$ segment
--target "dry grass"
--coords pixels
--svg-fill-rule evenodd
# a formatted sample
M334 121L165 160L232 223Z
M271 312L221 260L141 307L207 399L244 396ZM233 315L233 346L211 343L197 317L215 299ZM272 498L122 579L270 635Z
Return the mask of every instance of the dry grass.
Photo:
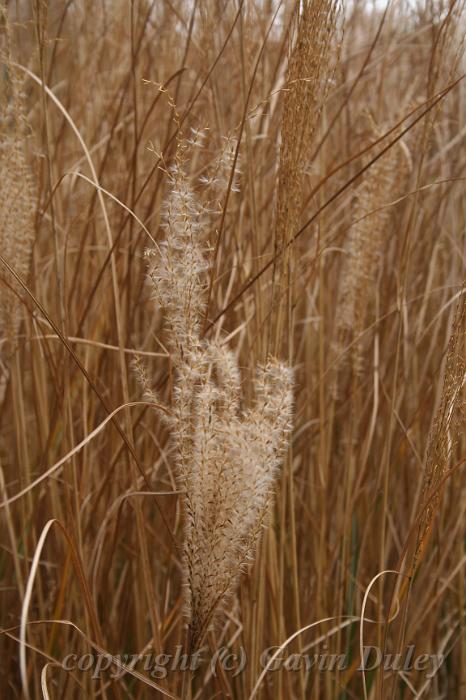
M464 2L394 3L385 11L368 4L269 0L7 2L1 16L0 287L0 698L231 698L309 699L464 698L466 691L466 594L464 397L466 236ZM358 670L361 645L374 645L393 655L415 644L416 654L444 654L438 673ZM263 651L291 639L280 655L345 654L345 669L264 671ZM195 674L176 669L157 679L143 661L122 669L118 656L195 650L201 644L204 660ZM115 657L100 674L60 665L68 654L108 653ZM214 659L226 650L246 663L238 675ZM293 431L288 435L291 406L289 366L293 368Z

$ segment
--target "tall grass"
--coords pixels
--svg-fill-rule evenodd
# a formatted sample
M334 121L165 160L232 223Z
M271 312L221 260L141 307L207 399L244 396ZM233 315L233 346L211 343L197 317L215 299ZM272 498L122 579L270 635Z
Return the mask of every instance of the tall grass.
M466 231L464 3L459 1L389 4L259 0L174 2L34 0L1 4L0 288L0 698L339 698L463 698L466 691L465 460L464 420ZM404 653L411 644L419 655L443 654L445 660L432 677L424 670L360 669L361 647L373 645L387 654ZM156 678L152 666L123 655L174 654L203 651L199 669L187 672L179 665ZM345 655L345 669L294 669L292 660L316 655ZM63 661L90 654L108 654L100 674ZM266 672L264 651L273 647L281 661Z

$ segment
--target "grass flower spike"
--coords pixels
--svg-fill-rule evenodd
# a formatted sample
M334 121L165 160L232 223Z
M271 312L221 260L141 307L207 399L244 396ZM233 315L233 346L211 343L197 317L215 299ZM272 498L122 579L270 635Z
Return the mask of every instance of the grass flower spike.
M275 478L288 442L292 410L292 372L283 364L271 359L257 370L254 406L241 408L241 380L236 358L231 350L201 337L200 324L205 305L203 279L207 266L204 254L207 239L206 218L186 175L179 164L171 172L171 188L164 212L165 241L159 249L149 251L149 278L153 285L155 300L165 311L170 349L175 370L173 404L170 420L179 479L185 494L184 574L186 590L186 607L189 618L189 644L193 650L201 644L209 627L235 588L239 574L253 557L259 535L274 490Z

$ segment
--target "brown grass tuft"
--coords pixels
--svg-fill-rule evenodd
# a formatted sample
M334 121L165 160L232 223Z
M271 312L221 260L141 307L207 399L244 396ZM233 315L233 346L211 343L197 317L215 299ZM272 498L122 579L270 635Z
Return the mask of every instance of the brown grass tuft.
M237 698L241 700L387 700L408 698L462 700L466 683L466 538L464 387L466 242L465 171L465 1L392 3L277 0L98 0L1 2L0 162L0 698L119 700ZM438 668L360 670L360 644L395 653L444 657ZM198 670L187 670L183 652L202 650ZM271 671L263 669L271 647L281 648ZM346 668L324 666L343 655Z

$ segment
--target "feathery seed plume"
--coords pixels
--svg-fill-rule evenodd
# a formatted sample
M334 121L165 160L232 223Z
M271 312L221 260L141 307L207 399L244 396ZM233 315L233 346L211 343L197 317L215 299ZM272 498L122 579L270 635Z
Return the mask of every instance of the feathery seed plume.
M35 196L35 184L26 155L26 140L27 126L22 79L11 61L9 43L9 26L5 8L0 8L0 19L4 19L4 45L1 57L3 72L2 97L0 107L0 246L2 254L5 259L24 281L28 277L34 240ZM13 350L21 319L21 299L23 295L23 289L2 264L0 268L0 282L2 289L0 309L0 339L8 343L1 345L0 363L4 376L8 375L8 356Z
M292 374L290 368L272 359L257 371L255 405L241 410L241 381L237 360L231 350L201 337L200 324L205 304L204 274L208 266L204 258L206 218L189 181L179 162L171 171L171 186L164 212L165 241L158 249L149 252L149 278L153 285L155 301L165 310L169 345L175 369L175 381L170 419L178 476L185 493L184 505L185 513L184 568L186 593L186 608L189 619L189 642L191 649L198 648L226 600L233 594L240 572L252 558L274 488L275 480L291 429L292 397ZM225 184L218 174L213 185Z

